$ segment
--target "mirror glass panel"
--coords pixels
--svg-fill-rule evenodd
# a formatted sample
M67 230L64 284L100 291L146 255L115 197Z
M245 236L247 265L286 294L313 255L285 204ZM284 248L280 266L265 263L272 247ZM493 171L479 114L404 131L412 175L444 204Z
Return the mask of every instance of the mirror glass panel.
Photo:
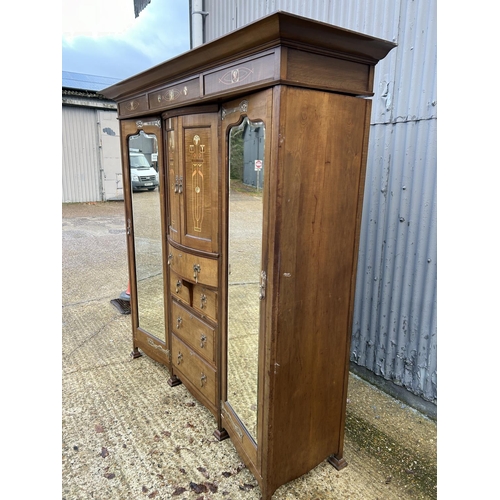
M227 400L256 443L257 441L258 367L258 347L260 316L260 286L263 215L263 188L265 127L263 122L252 122L246 117L241 124L230 129L229 138L229 226L228 249L228 302L227 377Z
M158 142L156 136L152 134L147 134L141 131L138 135L129 137L129 159L133 214L136 275L139 327L161 340L166 342L163 284L162 241L159 176L158 171Z

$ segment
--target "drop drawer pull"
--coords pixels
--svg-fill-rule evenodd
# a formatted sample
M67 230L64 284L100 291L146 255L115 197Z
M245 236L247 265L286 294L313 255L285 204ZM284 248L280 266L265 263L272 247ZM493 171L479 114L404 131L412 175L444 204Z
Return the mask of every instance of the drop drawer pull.
M200 300L201 298L200 308L203 309L206 307L207 297L206 295L202 293Z
M194 264L193 266L194 276L195 282L198 283L198 275L201 271L201 266L198 264Z

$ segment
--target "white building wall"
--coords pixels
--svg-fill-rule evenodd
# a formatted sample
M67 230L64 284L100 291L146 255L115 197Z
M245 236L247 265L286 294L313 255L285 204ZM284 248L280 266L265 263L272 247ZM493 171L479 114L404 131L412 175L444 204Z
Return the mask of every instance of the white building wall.
M92 107L91 103L84 100L73 99L74 105L65 105L63 101L62 112L62 202L93 202L106 201L114 199L123 199L121 176L121 163L119 137L119 129L116 109L111 109Z
M82 107L62 106L62 202L96 202L102 200L100 172L100 156L96 124L97 120L95 109Z

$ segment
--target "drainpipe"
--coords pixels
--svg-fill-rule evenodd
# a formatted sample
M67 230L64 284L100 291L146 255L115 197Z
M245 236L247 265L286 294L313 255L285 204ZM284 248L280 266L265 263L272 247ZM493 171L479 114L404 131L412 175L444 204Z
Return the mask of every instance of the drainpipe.
M205 40L204 39L204 17L209 14L203 10L204 0L190 0L191 14L191 48L194 48L203 44Z

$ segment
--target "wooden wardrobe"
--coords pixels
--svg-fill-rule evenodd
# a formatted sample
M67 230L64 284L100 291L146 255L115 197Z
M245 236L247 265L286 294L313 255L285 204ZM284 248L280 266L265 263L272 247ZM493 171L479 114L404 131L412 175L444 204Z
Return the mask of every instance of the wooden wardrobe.
M349 360L357 258L371 108L374 66L394 47L393 43L282 12L278 12L103 90L102 94L117 101L120 126L131 296L133 356L147 355L166 366L167 391L181 383L214 414L214 432L219 440L229 436L239 454L259 482L263 498L268 500L279 486L307 472L326 459L339 469L346 465L343 450ZM129 170L129 150L140 151L157 170L160 188L131 192L131 177L141 173Z

